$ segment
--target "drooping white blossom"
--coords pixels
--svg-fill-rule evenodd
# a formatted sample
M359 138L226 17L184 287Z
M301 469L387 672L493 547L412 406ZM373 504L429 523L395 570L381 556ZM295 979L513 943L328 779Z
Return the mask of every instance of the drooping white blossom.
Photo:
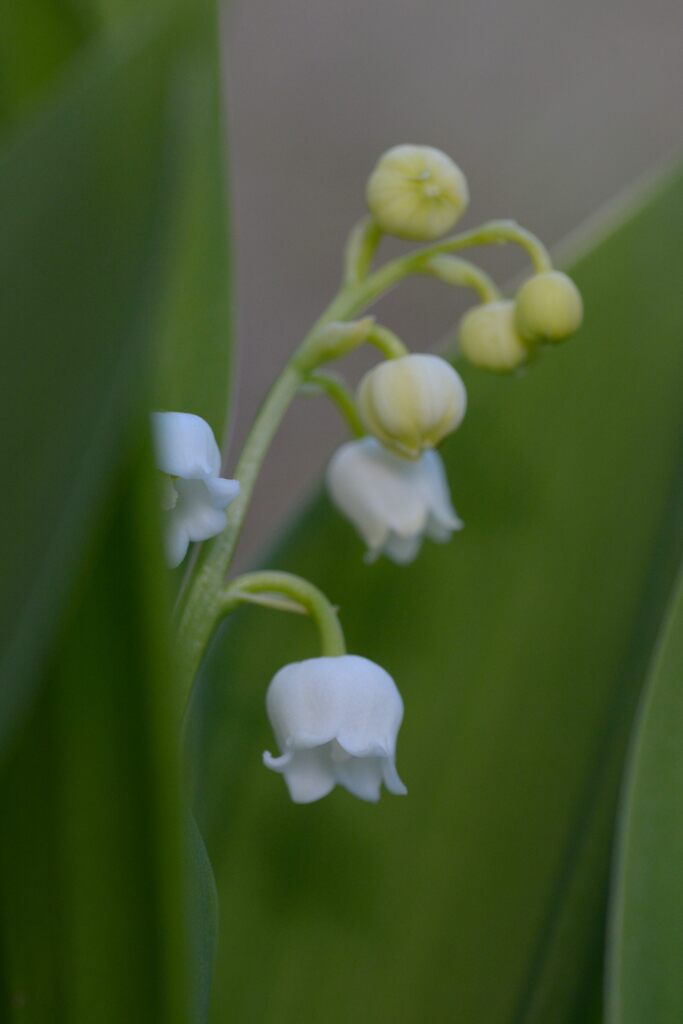
M436 451L425 451L418 460L410 461L394 455L373 438L368 437L342 445L332 457L327 472L328 489L334 503L354 524L368 546L368 560L373 560L383 553L398 564L407 564L417 556L423 537L439 542L446 542L452 533L463 526L453 507L441 458Z
M214 435L208 423L197 415L178 412L154 412L152 416L153 434L158 468L166 475L162 503L164 517L165 549L168 564L172 567L178 566L186 555L190 542L204 541L222 532L226 525L226 508L239 494L239 481L220 478L221 456Z
M379 799L382 781L390 792L401 795L407 793L395 767L396 738L403 716L403 701L391 676L377 664L361 656L344 655L309 659L288 665L279 671L270 683L267 695L267 712L281 752L279 757L264 752L264 765L284 775L292 800L297 803L310 803L327 795L338 784L360 799L374 802Z

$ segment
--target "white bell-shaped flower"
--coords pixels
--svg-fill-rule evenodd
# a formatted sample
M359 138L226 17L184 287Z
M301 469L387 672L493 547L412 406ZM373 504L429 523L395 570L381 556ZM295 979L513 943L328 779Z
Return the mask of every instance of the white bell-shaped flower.
M288 665L279 671L270 683L267 695L268 715L282 754L278 757L264 752L264 765L284 775L292 800L297 803L309 803L325 797L338 783L360 799L374 802L379 799L382 780L390 792L401 795L407 793L395 767L396 740L403 716L403 701L391 676L377 664L361 656L344 655L335 657L319 657Z
M407 564L416 557L424 536L439 542L446 542L452 533L463 526L452 505L442 460L436 451L426 451L416 460L408 460L393 454L373 438L368 437L342 445L332 457L327 473L328 490L334 503L353 523L368 546L368 560L372 561L383 553L398 564Z
M220 478L221 456L214 435L208 423L197 415L177 412L154 412L152 416L153 434L158 468L167 476L162 503L165 521L165 547L167 562L172 567L178 566L186 555L190 542L203 541L223 532L227 521L225 509L239 494L239 481Z

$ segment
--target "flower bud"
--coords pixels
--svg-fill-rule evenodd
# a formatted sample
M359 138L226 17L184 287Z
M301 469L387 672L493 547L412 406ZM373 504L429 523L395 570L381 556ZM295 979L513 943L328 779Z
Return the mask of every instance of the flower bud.
M477 306L464 315L459 332L459 343L462 354L474 365L487 370L498 372L511 372L528 361L531 353L531 345L520 336L515 323L515 304L511 301L496 301Z
M369 209L380 228L387 233L410 240L427 241L438 238L451 229L466 208L469 200L469 193L466 179L460 168L445 154L432 146L400 145L387 151L381 158L370 176L367 186L367 201Z
M580 327L583 316L583 305L581 295L575 284L566 274L556 271L549 271L537 274L524 283L516 298L516 320L517 328L524 337L534 341L546 341L559 342L569 337Z
M412 354L383 362L368 372L360 382L357 395L359 412L368 430L384 444L407 458L418 458L422 450L435 447L446 435L458 427L464 416L467 402L466 391L460 376L448 362L438 356L427 354Z

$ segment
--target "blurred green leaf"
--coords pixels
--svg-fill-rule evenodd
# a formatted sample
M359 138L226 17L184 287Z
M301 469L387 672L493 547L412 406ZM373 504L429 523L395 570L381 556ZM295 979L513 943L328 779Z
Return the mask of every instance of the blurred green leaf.
M47 93L55 80L89 35L90 21L85 10L76 2L65 0L0 0L0 116L0 124L3 133L11 127L40 99Z
M669 615L640 713L624 792L612 916L607 1020L612 1024L671 1024L683 1020L683 972L681 962L683 943L683 818L682 806L683 778L683 577Z
M187 820L186 839L189 876L189 932L193 969L191 980L191 1005L193 1021L206 1021L211 997L211 990L218 937L219 907L215 880L204 842L194 817L188 813Z
M362 565L360 542L320 497L268 563L307 575L340 605L350 649L380 662L394 675L405 698L406 716L399 744L399 769L410 790L405 800L385 796L376 808L338 791L312 807L290 805L282 780L261 767L261 751L273 745L263 708L266 683L280 665L317 653L310 625L252 609L235 616L212 649L196 707L200 719L198 805L217 872L223 918L214 1019L345 1022L459 1020L474 1024L578 1024L597 1017L610 848L618 786L632 717L681 559L683 392L683 178L677 174L595 244L570 269L585 296L586 324L576 341L548 353L526 376L510 381L467 371L470 404L466 423L444 451L457 508L468 525L446 548L428 545L413 568Z
M178 708L169 665L168 611L159 546L154 475L147 461L107 492L109 510L97 551L74 596L39 699L0 783L3 825L0 841L1 929L9 1003L0 1014L3 1021L109 1024L187 1021L185 914L177 745Z
M0 394L6 424L0 466L6 490L1 523L3 573L0 588L0 629L8 641L3 647L0 696L0 750L10 737L27 704L49 651L60 603L87 555L89 542L104 507L107 478L119 458L129 419L145 397L152 357L162 362L161 347L168 343L182 368L193 359L212 376L204 402L198 400L196 375L168 377L161 396L209 417L220 432L228 372L227 257L220 179L216 13L212 3L150 4L88 47L54 97L24 122L0 161L0 290L3 296L0 319L5 354Z
M194 412L210 422L220 444L226 427L231 345L230 272L226 242L227 208L223 152L224 140L220 125L220 99L217 80L218 53L213 49L207 64L207 54L203 47L186 63L181 81L175 84L178 112L185 133L177 173L182 186L177 195L167 253L163 318L160 327L158 405L164 409Z

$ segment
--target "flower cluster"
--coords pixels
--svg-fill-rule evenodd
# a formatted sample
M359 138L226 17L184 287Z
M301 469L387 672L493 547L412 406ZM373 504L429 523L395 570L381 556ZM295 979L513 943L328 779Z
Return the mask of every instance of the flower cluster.
M460 322L459 351L470 364L494 372L513 372L531 361L542 348L563 341L579 328L583 313L580 292L567 276L552 269L548 253L538 239L510 221L495 221L433 245L457 222L469 203L469 189L463 172L447 155L431 147L400 145L383 154L370 176L366 192L369 214L352 230L346 250L343 283L338 295L290 359L283 375L269 393L248 437L233 481L220 476L221 456L210 426L196 415L173 412L154 413L153 424L158 467L162 473L166 555L171 567L181 564L191 544L216 538L195 569L179 602L186 676L191 684L216 623L242 601L310 614L318 628L323 656L289 664L276 673L267 692L267 711L281 753L264 753L264 765L284 778L293 802L310 804L339 785L364 801L378 801L382 784L393 794L406 793L395 764L397 736L403 716L403 702L391 675L367 658L348 654L335 610L324 595L309 582L282 572L247 573L227 582L228 569L261 461L290 400L300 391L321 391L337 402L356 436L335 452L326 473L332 503L355 525L366 545L368 562L384 555L402 566L416 558L424 538L443 543L464 526L453 507L438 445L460 427L467 410L467 392L461 376L449 361L434 354L409 352L399 338L369 316L351 318L410 274L431 274L448 286L474 287L481 301ZM504 241L519 243L530 254L535 271L512 300L504 299L489 275L454 253L470 246ZM365 374L353 395L339 379L318 369L367 342L377 347L385 358ZM372 262L383 233L428 244L372 273Z
M525 282L514 300L499 300L485 303L469 311L464 317L460 325L459 339L461 352L473 365L496 372L510 372L528 363L544 343L554 344L566 340L579 329L583 316L583 304L579 290L569 276L557 271L548 271L536 274Z

